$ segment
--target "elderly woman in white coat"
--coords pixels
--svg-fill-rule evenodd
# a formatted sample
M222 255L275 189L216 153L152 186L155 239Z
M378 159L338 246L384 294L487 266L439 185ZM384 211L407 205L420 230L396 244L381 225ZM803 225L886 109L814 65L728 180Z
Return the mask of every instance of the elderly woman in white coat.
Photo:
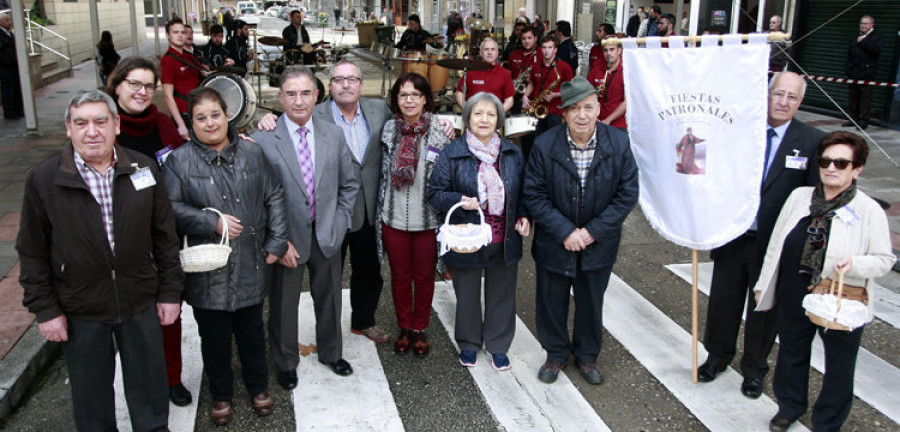
M818 147L818 161L821 183L815 187L801 187L793 192L781 211L768 246L760 276L754 289L758 304L756 310L763 311L778 307L780 343L773 384L779 408L769 425L771 431L784 431L808 410L807 402L811 345L817 331L823 342L825 351L825 371L822 388L814 406L811 418L814 431L839 431L849 414L853 398L853 379L856 361L864 326L850 331L826 330L812 323L806 315L802 303L809 290L823 278L835 279L842 270L845 284L865 287L868 298L867 323L874 319L874 304L877 300L873 279L887 273L896 259L892 252L887 217L879 204L856 187L856 180L864 168L868 152L866 140L850 132L833 132L824 136Z

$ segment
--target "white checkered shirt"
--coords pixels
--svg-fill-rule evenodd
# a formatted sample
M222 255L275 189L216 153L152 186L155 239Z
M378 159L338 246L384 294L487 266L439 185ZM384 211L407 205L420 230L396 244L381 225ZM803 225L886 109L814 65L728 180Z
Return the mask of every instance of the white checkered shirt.
M79 173L85 182L100 207L103 225L105 230L110 247L115 253L114 241L113 218L113 191L114 167L117 161L117 156L114 148L113 153L113 163L108 167L104 173L99 172L85 162L78 152L74 152L74 160Z
M583 195L586 184L588 172L596 149L596 133L592 134L590 140L584 148L577 145L572 138L567 128L566 134L570 152L578 174L580 179L580 184L582 193Z

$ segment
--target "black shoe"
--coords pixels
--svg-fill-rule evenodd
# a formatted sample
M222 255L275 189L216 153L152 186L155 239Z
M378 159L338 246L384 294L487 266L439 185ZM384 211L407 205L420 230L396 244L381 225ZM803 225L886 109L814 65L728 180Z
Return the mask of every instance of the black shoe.
M189 391L185 387L181 382L179 384L169 387L169 397L172 403L179 407L183 407L189 405L192 401L192 397Z
M582 376L589 384L598 385L603 383L604 377L597 364L595 363L588 363L580 362L576 360L576 365L579 369Z
M777 414L770 420L769 427L770 432L786 432L790 426L794 422L778 414Z
M538 377L540 381L547 383L552 383L556 381L558 377L559 372L566 364L565 362L559 363L548 360L539 368Z
M745 377L742 384L741 389L741 393L745 396L752 399L756 399L760 397L763 391L763 386L762 382L760 378Z
M353 372L352 368L348 362L344 359L340 359L336 361L331 363L319 360L319 362L327 366L336 374L342 376L350 376Z
M840 125L843 127L855 127L855 125L854 123L850 121L847 121L843 123Z
M723 371L727 368L727 364L720 365L713 361L708 359L705 363L698 368L698 382L711 382L716 378L717 374Z
M297 387L298 379L296 370L291 370L287 371L278 371L277 379L279 384L283 389L287 390L291 390Z

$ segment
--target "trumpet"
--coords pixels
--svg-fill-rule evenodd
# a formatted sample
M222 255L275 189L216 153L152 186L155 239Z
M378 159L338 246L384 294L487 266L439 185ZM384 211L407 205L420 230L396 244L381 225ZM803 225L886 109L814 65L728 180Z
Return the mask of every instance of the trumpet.
M556 79L534 99L534 103L532 103L531 107L523 111L524 114L533 115L539 119L545 119L549 113L549 108L545 105L544 100L551 92L551 89L557 85L561 79L561 77L556 67L556 63L554 61L553 68L556 75Z

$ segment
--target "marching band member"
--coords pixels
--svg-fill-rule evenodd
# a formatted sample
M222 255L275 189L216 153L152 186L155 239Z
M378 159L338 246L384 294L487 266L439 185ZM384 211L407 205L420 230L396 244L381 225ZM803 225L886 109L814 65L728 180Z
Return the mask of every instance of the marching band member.
M548 114L539 120L535 132L535 138L543 132L562 123L562 110L559 106L561 102L560 95L561 84L571 80L574 76L572 69L566 62L556 61L557 47L557 40L551 37L544 37L541 41L541 51L542 61L532 69L530 81L523 97L523 108L527 111L535 112L531 105L542 105L547 108Z
M464 106L466 99L480 92L485 92L493 94L501 100L505 111L512 109L515 93L510 72L498 64L499 48L497 42L490 38L485 38L480 45L480 55L482 60L492 65L492 69L487 71L468 71L464 79L460 80L457 85L456 100L460 107ZM462 92L465 84L465 93Z
M621 58L622 52L621 40L614 37L609 37L602 42L604 61L604 67L592 67L587 78L592 85L600 90L599 95L601 107L598 119L605 124L624 130L628 129L625 116L626 109L623 73Z

